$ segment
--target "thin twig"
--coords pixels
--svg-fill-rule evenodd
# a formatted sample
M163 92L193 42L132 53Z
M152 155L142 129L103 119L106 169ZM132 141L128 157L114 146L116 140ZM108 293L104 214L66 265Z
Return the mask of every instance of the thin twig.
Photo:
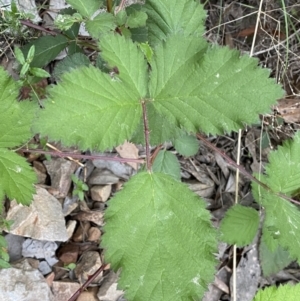
M46 151L38 149L32 150L34 149L21 149L22 152L26 153L35 153L49 155L53 156L66 158L69 157L81 159L89 159L94 160L98 159L108 161L115 161L123 163L129 162L140 163L144 163L143 159L123 158L117 157L113 157L97 155L87 155L77 154L70 152L56 152Z
M237 297L237 275L236 271L237 265L237 248L236 244L234 244L233 249L233 276L232 274L233 280L233 288L232 297L233 301L236 301ZM236 161L237 165L240 165L241 142L241 129L239 129L238 136L237 156L237 160ZM238 204L238 200L239 182L239 169L237 169L236 172L235 191L235 204Z
M43 32L47 33L53 36L59 35L58 34L58 33L54 31L43 27L39 25L33 23L29 20L20 20L20 23L25 26L36 29Z
M93 275L89 277L87 281L76 291L68 301L75 301L79 296L88 286L102 271L108 267L107 263L106 265L102 265Z
M151 162L150 143L150 133L148 121L147 115L146 104L144 100L141 102L142 104L143 117L144 129L145 142L146 154L146 166L148 171L151 171Z
M201 135L197 133L197 138L204 142L207 146L221 155L229 164L237 169L244 175L252 181L256 183L262 187L269 192L273 193L273 194L286 200L297 205L300 205L300 202L293 199L284 194L277 192L272 191L272 189L264 183L260 181L247 171L243 166L239 165L226 154L217 147L211 143Z

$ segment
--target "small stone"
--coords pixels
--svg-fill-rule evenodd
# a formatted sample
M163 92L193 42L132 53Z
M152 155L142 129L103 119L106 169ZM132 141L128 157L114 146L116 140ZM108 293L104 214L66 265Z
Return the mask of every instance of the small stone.
M86 240L94 242L99 242L101 236L101 232L99 228L95 227L91 227L88 231L88 239Z
M74 270L76 276L81 284L85 283L88 279L91 276L101 267L102 263L99 253L95 251L89 251L82 254L80 261ZM99 276L93 281L93 283L97 283L101 280L102 276L102 271Z
M40 184L45 184L46 178L47 178L46 169L42 162L37 161L33 161L33 168L36 174L38 179L37 183Z
M41 301L39 300L48 301L53 301L55 300L52 293L50 288L44 278L42 274L36 269L32 268L27 259L24 260L15 264L11 268L5 269L0 269L0 300L11 301L20 300Z
M89 212L80 212L74 216L72 217L75 219L81 221L89 221L94 223L99 226L103 226L104 225L104 221L103 217L104 215L102 211L91 211Z
M56 197L59 198L65 198L67 195L71 186L71 176L75 171L77 167L77 163L61 158L55 158L57 159L53 159L50 161L45 161L43 162L51 179L51 187L57 190L58 191Z
M7 220L13 220L14 222L7 232L17 235L28 237L39 240L50 241L66 241L68 238L67 232L65 226L65 220L62 211L61 205L57 199L50 194L43 188L36 186L36 193L33 197L33 200L30 206L24 206L13 201L12 200L11 205L7 214Z
M112 171L96 168L95 168L90 176L88 180L88 184L91 185L101 185L114 184L118 182L119 180L120 179L111 172Z
M88 231L91 226L89 222L84 222L82 223L81 223L75 232L72 238L74 242L81 242L85 241L87 237Z
M105 202L107 201L110 196L112 188L112 186L110 185L104 185L106 186L100 185L96 185L92 187L90 191L91 192L91 196L92 200L96 201Z
M21 236L11 234L7 234L5 237L5 241L6 240L8 245L7 250L8 253L10 258L10 262L13 262L18 260L22 258L22 245L25 240L25 238Z
M79 296L76 301L98 301L98 299L93 291L88 290L83 292L79 295Z
M77 223L77 221L73 220L69 220L67 223L66 227L68 236L68 241L71 238L74 233Z
M58 252L58 258L65 264L76 263L78 258L79 249L78 245L77 245L69 243L60 248Z
M80 284L76 282L66 281L53 281L52 285L52 289L55 300L56 301L64 301L69 300L74 293L80 288Z
M125 293L121 290L118 290L117 287L118 274L112 271L110 271L105 277L99 289L97 296L99 300L108 301L116 301Z

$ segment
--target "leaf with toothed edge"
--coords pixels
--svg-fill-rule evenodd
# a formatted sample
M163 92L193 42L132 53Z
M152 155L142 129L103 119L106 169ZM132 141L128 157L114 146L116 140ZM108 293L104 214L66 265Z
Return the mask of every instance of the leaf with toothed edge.
M135 301L140 300L160 300L165 301L188 300L200 300L207 288L208 283L212 280L214 271L215 261L213 253L217 250L216 232L210 223L210 214L205 208L205 202L192 192L182 183L165 174L142 172L132 178L125 186L109 203L105 215L104 233L101 245L105 250L105 261L110 262L114 270L121 268L119 283L120 287L125 290L125 297L129 300Z

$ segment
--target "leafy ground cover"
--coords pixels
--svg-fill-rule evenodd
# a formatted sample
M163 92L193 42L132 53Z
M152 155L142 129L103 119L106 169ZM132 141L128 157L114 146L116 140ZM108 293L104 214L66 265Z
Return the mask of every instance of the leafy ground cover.
M64 34L50 37L55 32L43 26L36 26L22 18L22 22L30 32L28 36L20 33L13 43L22 42L22 54L14 49L15 55L22 67L19 71L21 75L21 97L27 95L26 88L39 106L45 107L34 126L36 132L49 136L50 140L61 140L64 145L104 150L118 145L135 134L133 141L138 145L142 142L141 136L152 130L147 146L139 150L140 156L146 156L148 169L153 163L153 170L170 176L150 175L146 172L140 173L124 186L124 193L117 194L114 206L106 210L107 223L105 227L82 217L84 204L91 209L94 204L91 191L96 189L91 174L86 175L78 170L80 180L73 177L74 187L69 192L85 200L75 212L80 223L87 222L106 232L102 241L114 269L122 265L120 261L136 262L136 266L124 265L120 283L130 299L152 298L162 300L155 288L162 278L177 283L178 292L164 282L168 298L174 300L181 294L181 287L187 288L191 297L202 295L212 279L209 275L216 260L208 255L219 252L215 285L218 289L211 288L206 300L225 300L236 294L240 300L252 300L258 287L284 281L279 278L264 278L278 272L298 257L298 211L289 201L297 201L298 140L287 142L268 158L270 150L279 147L287 137L293 137L298 125L297 97L298 92L297 58L299 9L297 4L273 2L259 4L255 1L244 3L226 2L221 6L211 1L204 3L209 15L205 28L200 25L206 16L193 0L186 9L177 9L181 2L175 1L165 12L165 23L159 23L158 11L162 8L153 1L146 2L146 11L123 9L124 1L120 1L116 21L110 14L86 21L95 11L95 7L76 1L68 1L81 14L69 13L68 22L57 22ZM238 145L236 134L222 134L254 121L253 113L261 113L283 94L279 90L263 90L270 84L266 70L257 72L256 80L252 79L252 73L258 62L247 58L238 62L239 52L216 48L207 54L202 66L204 73L198 72L196 60L206 52L209 44L199 41L203 32L209 43L236 48L242 53L259 58L260 66L271 68L271 76L283 85L287 95L274 108L274 114L262 115L257 124L246 129L242 134L242 146ZM23 160L10 150L31 138L26 130L14 144L8 142L15 133L4 131L2 150L2 176L7 179L20 172L26 179L35 177L29 170L25 173L24 160L15 168L16 160ZM25 128L22 118L31 113L33 103L23 102L12 104L17 95L11 94L11 90L17 91L13 81L2 75L10 83L1 89L7 94L4 102L14 114L6 113L3 126L18 123ZM193 250L181 247L181 263L169 265L173 252L168 243L160 244L166 239L177 243L178 236L193 241L196 252L200 253L204 270L198 273L201 262L194 261L195 266L190 265L189 257L193 257ZM234 173L224 158L223 151L236 162L238 150L242 151L241 162L248 177L241 176L239 186L239 206L234 206ZM215 244L215 231L210 227L206 203L216 225L222 220L223 240L240 248L232 263L231 247L225 244L217 250ZM4 183L2 193L12 198L16 195L24 204L32 191L25 188L15 191L23 184L22 179L13 186ZM37 78L45 78L42 68L48 65L52 83L59 84L50 90L51 102L43 103L45 92L42 85L36 85ZM136 247L147 236L151 241L147 248L134 251L132 247L120 251L118 241L124 239L130 232L133 236L125 238ZM49 145L37 137L26 146L44 148L44 154L28 159L43 164ZM258 180L274 192L260 189L259 185L253 184L253 197L251 193L249 173L257 174L265 169L267 175L257 175ZM182 195L189 199L190 207L180 202L169 211L161 204L161 199L168 203ZM236 265L240 276L236 291L230 285L230 274L226 271ZM215 135L209 138L197 137L202 141L198 152L199 143L193 136L185 135L180 126L190 132L201 131ZM114 170L108 183L114 182L113 190L117 191L128 176L118 176ZM86 26L94 41L76 35L81 21L86 22ZM117 27L123 38L114 36L105 37L97 44L101 31L113 31ZM177 33L170 37L182 20L189 20L184 37ZM206 202L200 203L185 186L180 186L173 181L180 178ZM95 104L95 88L98 84L104 87L97 95L107 102L106 106ZM266 215L261 234L252 242L257 231L260 218L258 212ZM149 45L144 40L145 32L139 28L149 19ZM180 216L192 224L165 222L172 216ZM60 51L67 47L69 55L59 63L55 62ZM153 98L157 102L150 103L147 110L133 99L144 99L144 103ZM85 67L63 75L64 71L90 64L90 57L96 67ZM136 148L124 157L132 156L135 165L139 159ZM216 84L223 88L222 94L205 92L214 89ZM27 44L31 35L37 37L42 31L47 35ZM139 49L125 37L130 35L140 43ZM115 119L109 132L106 126L95 127L102 121L104 125ZM102 56L93 58L93 54L99 45L102 51ZM44 177L43 184L54 186L54 180ZM286 170L275 167L278 161L286 163ZM258 255L263 274L253 261ZM267 300L266 292L256 296L257 300ZM81 164L87 165L91 157L81 157ZM120 239L111 241L107 233L113 233ZM245 275L251 270L253 276L251 284ZM135 227L132 217L140 226L146 221L147 227ZM157 271L176 276L164 278ZM147 257L148 268L143 265L145 258L138 253ZM297 270L297 263L292 263L289 268ZM171 144L161 144L175 136ZM245 76L231 75L238 70ZM128 215L129 207L134 208L134 214ZM117 110L110 111L112 100ZM176 85L183 77L185 85ZM201 101L201 113L195 114ZM188 66L193 74L183 72ZM139 291L145 281L147 289ZM186 95L190 96L188 102L182 101ZM159 228L158 224L167 226L171 229ZM47 2L40 9L47 11ZM222 75L231 73L230 80ZM138 125L143 114L143 126ZM112 170L106 164L102 170ZM203 232L208 237L203 244ZM210 100L215 105L205 106ZM117 230L120 219L123 226ZM201 228L199 233L190 229ZM173 234L166 237L165 230ZM159 265L156 255L159 248ZM2 36L12 36L4 31ZM53 114L58 118L53 124ZM177 125L170 128L170 121ZM129 95L130 101L123 106ZM174 184L172 191L166 189ZM1 241L3 251L6 243ZM90 190L83 184L87 181ZM278 211L285 213L278 217ZM190 279L197 287L191 286ZM82 247L86 241L80 241Z

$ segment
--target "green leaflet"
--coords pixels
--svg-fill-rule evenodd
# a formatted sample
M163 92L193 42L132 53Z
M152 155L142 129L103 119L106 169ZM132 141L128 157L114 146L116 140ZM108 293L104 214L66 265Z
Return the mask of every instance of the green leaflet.
M182 155L186 157L192 156L196 154L198 152L199 148L199 142L196 137L191 135L188 135L185 133L184 132L181 136L176 138L174 142L174 146L177 152Z
M258 113L267 112L274 101L283 95L280 86L274 85L274 80L268 78L269 71L257 67L257 60L244 56L240 57L239 52L225 48L216 47L208 50L204 55L205 47L197 44L195 39L185 37L181 35L175 35L168 38L165 43L158 45L151 63L153 70L150 82L150 93L156 110L178 126L184 127L187 131L195 132L202 131L213 134L221 134L239 129L248 123L252 123L258 120Z
M100 14L96 16L93 20L88 20L86 23L86 28L93 38L97 39L98 38L104 33L106 33L115 29L116 25L114 16L110 13L100 13Z
M176 180L180 181L181 178L180 173L180 165L176 156L170 152L165 150L161 150L156 157L152 167L153 171L167 174L171 175Z
M93 149L104 150L120 144L131 137L139 122L142 114L139 99L140 97L137 91L131 90L118 79L113 78L94 67L83 67L62 76L62 82L51 90L51 99L45 103L45 110L40 110L38 118L35 123L35 127L41 134L46 135L53 140L60 140L66 145L77 145L82 149Z
M289 251L291 258L296 259L300 262L300 257L299 253L300 243L299 239L300 233L300 213L298 208L291 203L270 192L259 187L254 183L252 183L252 189L254 198L265 208L265 217L263 229L263 239L270 250L274 250L278 244ZM281 192L285 193L289 196L295 195L298 191L300 177L299 168L300 146L300 133L298 132L294 137L293 141L287 141L269 156L270 163L266 166L266 176L261 175L260 180L270 187L275 192Z
M147 25L149 33L149 41L151 45L155 45L161 43L161 41L167 38L170 34L181 33L187 36L193 35L195 40L205 32L204 22L206 17L206 13L201 5L195 1L191 0L147 0L145 5L142 7L148 15Z
M264 289L260 289L256 295L253 301L284 301L282 300L291 301L297 301L299 300L300 290L300 284L294 285L288 284L286 285L281 285L277 288L274 286L268 287Z
M292 260L289 255L289 254L284 248L279 245L278 246L274 251L269 250L269 249L266 244L262 239L259 246L259 256L260 262L264 277L268 277L279 272L287 266L292 262Z
M29 50L32 45L35 45L35 55L31 63L30 64L31 67L41 67L45 66L50 62L55 59L58 54L65 48L68 46L68 39L62 35L58 35L56 36L43 36L26 45L22 48L22 50L25 56L26 57Z
M7 148L11 148L16 147L28 141L32 136L31 130L30 130L36 107L34 103L26 101L21 102L17 102L18 89L14 82L2 68L0 68L0 147L0 202L2 202L2 196L7 195L10 199L14 199L23 204L29 204L32 198L32 194L34 193L34 188L33 184L36 180L35 174L26 161L26 160Z
M68 3L79 12L82 16L87 17L91 17L96 11L100 6L100 1L98 0L67 0L67 4Z
M230 244L235 244L239 247L241 247L251 243L256 235L259 225L259 216L257 211L249 207L245 207L241 205L237 204L229 209L226 213L221 223L220 227L220 231L222 234L222 240Z
M140 99L145 97L147 94L148 72L147 62L142 52L137 45L130 40L118 35L105 35L100 42L100 47L102 51L101 56L108 62L111 67L118 67L118 76L122 81L128 85L128 89L135 89L139 95Z
M105 215L105 223L102 245L105 249L105 261L111 263L114 269L122 268L119 284L121 288L126 289L126 299L131 300L154 300L158 301L199 300L207 289L207 285L213 279L215 260L213 254L216 250L216 233L210 222L210 216L203 201L183 184L164 174L142 172L132 178L110 203Z

